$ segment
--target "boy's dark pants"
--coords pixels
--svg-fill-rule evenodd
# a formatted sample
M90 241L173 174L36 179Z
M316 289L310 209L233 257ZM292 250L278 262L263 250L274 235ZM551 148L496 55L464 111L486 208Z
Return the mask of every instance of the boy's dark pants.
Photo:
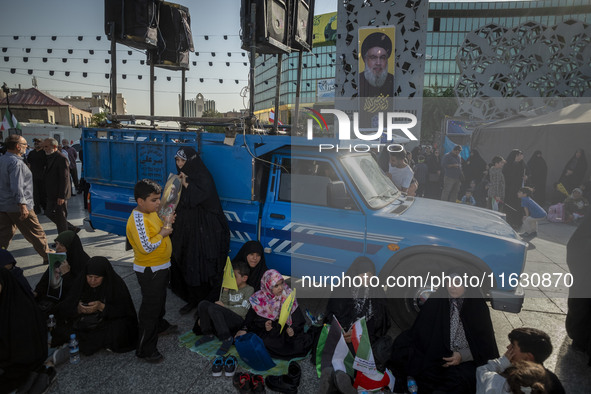
M214 328L218 338L222 341L234 335L243 325L244 319L237 314L225 307L218 305L206 300L199 302L198 308L200 324L201 329L204 335L213 334Z
M167 288L170 277L170 271L168 268L152 272L151 268L147 267L143 273L135 272L141 289L142 297L142 302L138 313L139 341L136 352L137 357L148 357L153 355L157 352L158 332L166 329L169 324L164 318Z

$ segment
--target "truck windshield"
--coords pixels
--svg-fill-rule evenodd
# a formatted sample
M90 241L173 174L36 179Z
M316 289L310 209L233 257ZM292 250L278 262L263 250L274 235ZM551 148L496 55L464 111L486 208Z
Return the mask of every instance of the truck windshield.
M355 155L347 155L342 157L341 161L346 170L369 206L374 209L379 209L389 204L399 197L400 193L388 177L384 175L374 158L369 154L357 154Z

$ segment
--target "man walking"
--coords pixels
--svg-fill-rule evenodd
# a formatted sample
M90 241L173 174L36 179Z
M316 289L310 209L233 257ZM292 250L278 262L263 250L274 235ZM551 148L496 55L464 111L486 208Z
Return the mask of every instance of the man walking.
M7 249L17 227L23 236L43 259L44 263L48 261L47 253L51 251L48 246L46 235L34 211L33 190L33 176L22 157L26 150L27 142L21 135L10 135L5 142L7 153L0 157L0 248Z
M444 155L442 162L442 167L444 171L443 188L441 200L444 201L456 202L461 183L462 171L460 153L462 149L461 145L456 145L451 152Z
M46 215L57 225L58 234L67 230L71 230L77 233L81 230L67 221L67 201L71 196L71 187L69 166L68 161L58 150L58 141L52 138L44 139L43 147L47 157L47 161L44 175L46 196L47 200L47 208Z
M36 214L40 214L42 210L46 210L45 191L45 187L43 177L47 157L43 149L42 141L36 138L34 140L34 149L26 156L33 176L33 188L34 210Z

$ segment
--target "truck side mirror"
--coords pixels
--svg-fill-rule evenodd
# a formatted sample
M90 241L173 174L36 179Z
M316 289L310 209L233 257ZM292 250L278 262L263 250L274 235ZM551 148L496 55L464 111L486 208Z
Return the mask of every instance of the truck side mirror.
M351 198L346 191L345 186L343 181L333 181L327 184L327 194L328 206L333 208L342 209L352 209L353 203Z

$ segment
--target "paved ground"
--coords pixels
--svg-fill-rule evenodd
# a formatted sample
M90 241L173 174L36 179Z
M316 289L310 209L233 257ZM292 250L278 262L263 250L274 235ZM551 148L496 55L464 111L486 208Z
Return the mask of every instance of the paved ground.
M225 393L234 391L229 377L212 378L208 361L199 355L179 346L177 336L169 336L160 339L159 348L166 358L162 364L151 365L136 359L133 352L125 354L114 354L103 351L90 357L83 357L79 365L66 364L58 367L58 378L49 393L72 393L76 392L101 393ZM507 333L516 327L531 326L545 330L551 335L555 350L545 366L554 371L562 381L568 393L589 393L591 385L591 370L582 354L572 350L564 327L567 289L560 288L551 290L545 289L526 289L527 298L520 314L505 313L491 310L499 351L503 353L507 344ZM526 272L566 273L568 269L565 262L565 244L576 227L570 225L550 223L543 223L539 228L540 237L532 242L537 246L527 254ZM118 273L124 278L128 285L137 308L140 302L140 290L131 267L132 253L124 251L124 238L97 230L93 232L83 231L79 233L85 249L90 256L102 255L110 259ZM9 248L16 258L20 267L24 269L29 282L34 286L47 266L43 266L41 259L18 232ZM181 326L181 332L189 331L193 325L193 317L181 316L177 312L184 302L169 292L166 319ZM318 380L310 363L302 361L303 380L300 386L300 393L312 393L316 391ZM81 226L85 216L80 195L69 200L70 221ZM52 243L56 235L55 226L44 216L39 217ZM311 310L322 309L322 304L307 305ZM394 328L391 333L395 335L400 331Z

